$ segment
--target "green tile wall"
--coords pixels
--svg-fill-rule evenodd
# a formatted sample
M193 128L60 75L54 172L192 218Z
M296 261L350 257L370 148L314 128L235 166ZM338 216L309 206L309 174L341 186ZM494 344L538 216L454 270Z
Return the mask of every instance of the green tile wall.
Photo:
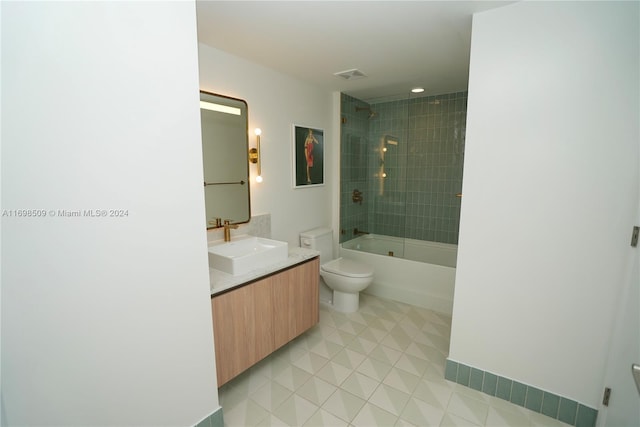
M454 195L461 192L466 122L467 92L374 103L370 104L347 95L342 94L341 113L343 121L341 132L341 227L345 232L341 237L341 242L351 239L355 227L378 234L449 243L457 243L461 200ZM379 142L386 136L391 136L398 140L398 145L390 146L385 156L385 166L384 193L380 194L379 180L375 175L380 165ZM364 192L364 204L354 204L351 199L353 188ZM368 111L356 111L356 107L370 108L376 114L370 118Z
M408 182L407 161L410 150L410 112L409 101L405 99L393 101L370 104L372 108L377 115L369 120L369 139L372 145L371 154L368 160L372 173L368 185L368 192L374 197L369 207L369 227L374 233L399 237L408 237ZM373 175L379 171L380 161L379 147L381 141L386 137L398 141L398 145L387 145L384 168L387 175L384 179L384 192L380 194L380 180Z
M224 427L223 415L223 411L221 407L218 410L198 423L195 427Z
M367 188L369 177L369 167L368 160L372 145L369 140L369 121L367 112L357 112L355 107L370 107L367 103L342 93L341 106L342 123L341 127L340 178L340 222L341 226L340 243L353 238L353 229L357 228L368 231L369 223L369 205L373 202L372 195ZM351 198L354 188L364 193L364 200L362 204L354 203Z
M467 386L526 408L577 427L595 427L598 411L574 401L507 378L503 377L447 359L445 367L445 379Z
M457 244L461 201L455 194L462 192L462 179L466 124L467 92L460 92L413 99L409 101L409 121L408 150L406 168L407 184L406 237L415 239Z

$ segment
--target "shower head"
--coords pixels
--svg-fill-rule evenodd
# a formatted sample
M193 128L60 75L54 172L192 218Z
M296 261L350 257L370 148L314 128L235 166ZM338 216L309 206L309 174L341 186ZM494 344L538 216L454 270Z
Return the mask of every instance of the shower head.
M355 109L356 112L364 111L368 111L369 113L368 118L370 119L377 116L377 113L374 111L369 107L360 107L356 106Z

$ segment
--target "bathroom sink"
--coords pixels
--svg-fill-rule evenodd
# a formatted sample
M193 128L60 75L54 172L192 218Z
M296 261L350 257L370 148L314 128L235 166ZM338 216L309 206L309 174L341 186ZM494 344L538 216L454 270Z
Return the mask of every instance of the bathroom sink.
M210 267L233 275L240 275L248 273L253 270L264 267L284 261L288 258L288 244L284 242L252 236L213 245L208 248L209 263Z

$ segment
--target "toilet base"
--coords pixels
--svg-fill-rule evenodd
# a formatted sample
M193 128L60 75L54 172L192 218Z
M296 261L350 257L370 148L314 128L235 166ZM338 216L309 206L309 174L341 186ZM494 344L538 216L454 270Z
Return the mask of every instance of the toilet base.
M347 293L335 290L333 292L333 306L335 310L345 313L352 313L357 311L359 307L359 293Z

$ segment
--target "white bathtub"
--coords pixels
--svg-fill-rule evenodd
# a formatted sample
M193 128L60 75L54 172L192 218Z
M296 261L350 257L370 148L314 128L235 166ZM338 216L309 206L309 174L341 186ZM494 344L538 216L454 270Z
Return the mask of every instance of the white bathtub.
M368 234L343 243L340 247L340 256L362 262L371 266L374 271L374 282L363 292L386 298L419 306L450 315L452 313L457 245L399 238L389 236ZM393 256L388 255L392 252Z

